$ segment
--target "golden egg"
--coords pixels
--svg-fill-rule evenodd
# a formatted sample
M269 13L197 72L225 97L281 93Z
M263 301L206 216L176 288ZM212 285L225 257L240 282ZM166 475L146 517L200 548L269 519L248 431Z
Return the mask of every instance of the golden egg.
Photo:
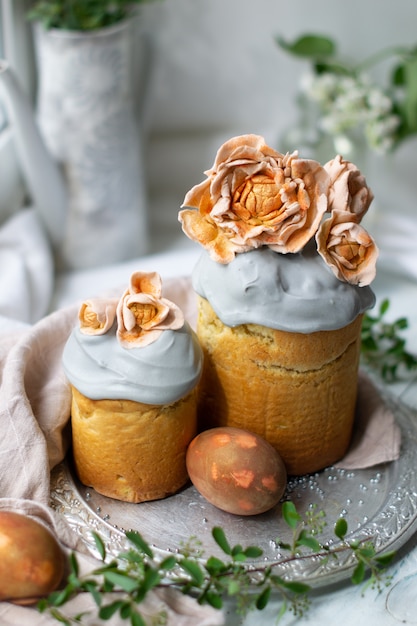
M263 438L249 431L231 427L218 427L203 432L196 436L189 445L186 458L187 468L190 479L195 487L210 503L227 512L243 516L256 515L269 510L279 502L285 490L287 482L287 474L285 466L278 452Z
M0 511L0 600L8 600L20 604L28 604L36 602L40 597L47 595L57 587L64 575L65 556L55 538L43 525L31 518L14 512Z

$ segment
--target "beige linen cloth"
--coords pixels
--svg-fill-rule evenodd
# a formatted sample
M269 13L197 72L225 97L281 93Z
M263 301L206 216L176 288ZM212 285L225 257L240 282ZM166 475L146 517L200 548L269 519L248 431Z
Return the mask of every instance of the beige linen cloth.
M55 312L32 326L0 337L0 509L17 511L33 517L50 528L67 551L77 550L83 572L88 572L98 566L98 562L84 552L84 547L62 517L49 508L50 470L64 459L69 444L67 428L70 415L70 392L61 364L62 350L69 334L76 323L78 305ZM398 458L400 446L400 434L392 415L385 407L369 381L363 378L361 382L361 411L359 415L358 441L354 441L351 453L345 458L346 468L363 467ZM193 600L172 590L167 592L154 592L141 608L144 614L150 616L163 607L167 611L169 626L212 626L223 623L224 616L210 607L201 607ZM33 609L2 602L0 606L0 626L46 626L57 622ZM191 292L189 278L165 282L164 295L179 304L193 326L195 318L194 297ZM70 615L95 606L86 596L70 602L66 609ZM120 626L126 623L115 617L108 624ZM86 624L98 624L93 618Z

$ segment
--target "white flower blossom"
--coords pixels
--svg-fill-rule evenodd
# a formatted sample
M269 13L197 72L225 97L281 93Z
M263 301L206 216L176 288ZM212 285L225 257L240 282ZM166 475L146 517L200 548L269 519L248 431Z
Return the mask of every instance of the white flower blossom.
M367 103L369 108L373 111L379 115L387 115L391 113L392 109L392 103L391 99L378 88L373 87L368 91L367 96Z
M390 98L383 90L372 84L367 75L355 76L326 72L318 75L310 73L302 77L301 88L306 97L319 108L318 127L321 131L334 137L339 136L358 127L362 127L370 147L380 152L388 152L394 145L396 132L400 122L399 117L393 114L393 104Z
M371 119L365 126L365 132L369 145L377 152L383 154L388 152L393 148L395 133L399 126L400 122L400 118L395 115L389 115L384 118Z

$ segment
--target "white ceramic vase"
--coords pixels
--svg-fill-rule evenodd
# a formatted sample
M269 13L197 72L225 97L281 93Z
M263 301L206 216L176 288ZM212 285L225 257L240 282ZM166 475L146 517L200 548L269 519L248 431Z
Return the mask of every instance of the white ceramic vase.
M64 241L61 252L61 265L71 269L81 269L110 264L143 255L147 251L148 231L143 156L143 134L138 96L141 78L136 56L138 35L135 20L129 19L115 26L91 32L52 30L46 31L39 23L33 28L38 70L37 119L41 134L50 153L62 168L68 192L68 207Z

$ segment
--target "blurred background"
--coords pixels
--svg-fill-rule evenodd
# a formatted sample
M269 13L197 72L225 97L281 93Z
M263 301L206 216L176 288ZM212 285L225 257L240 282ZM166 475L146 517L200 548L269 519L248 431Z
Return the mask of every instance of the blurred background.
M187 189L204 179L203 171L211 166L217 149L223 141L236 134L255 133L263 135L268 143L279 150L288 149L288 132L300 123L300 108L297 103L300 86L310 66L308 62L289 54L277 45L276 36L290 41L306 33L325 34L337 43L338 56L348 62L358 63L382 48L417 45L417 4L412 0L398 0L394 3L387 0L352 0L348 3L302 0L295 3L266 0L156 0L140 4L136 28L137 40L140 44L135 66L138 73L146 70L147 87L141 112L143 171L151 252L191 245L180 231L177 214ZM375 155L365 148L359 156L369 183L374 190L376 201L388 215L387 226L382 225L379 212L377 222L378 236L382 236L382 248L393 251L398 244L398 237L405 237L402 251L415 242L410 240L410 226L415 228L414 203L416 180L417 142L412 136L391 155ZM33 50L32 27L24 18L31 3L24 0L2 1L2 56L8 57L32 103L36 106L39 72ZM0 220L4 220L27 201L28 195L13 145L13 129L8 128L6 112L0 144ZM372 76L382 87L386 80L389 60L373 70ZM405 215L404 226L393 225L390 220L393 209ZM388 181L387 170L393 175Z

